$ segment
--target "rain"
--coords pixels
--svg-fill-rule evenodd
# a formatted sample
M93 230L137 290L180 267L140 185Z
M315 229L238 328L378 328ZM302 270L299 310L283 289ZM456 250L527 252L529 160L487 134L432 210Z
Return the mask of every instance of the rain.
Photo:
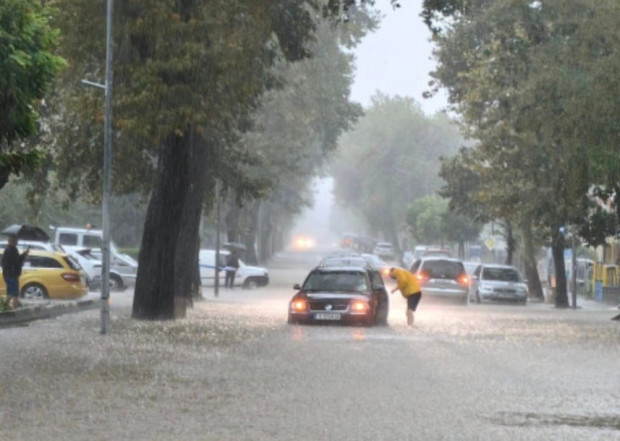
M589 14L577 16L559 0L518 4L506 0L454 2L376 0L169 2L157 9L143 1L115 4L113 96L83 84L103 82L106 52L104 2L58 0L58 6L9 0L0 7L0 29L28 3L32 25L48 36L39 54L55 54L29 106L6 105L25 113L26 127L0 123L0 225L3 249L14 234L25 261L19 279L19 307L10 307L5 278L0 283L0 440L142 440L146 441L369 440L620 440L620 280L618 266L618 164L612 116L618 105L603 97L613 93L618 9L612 1L587 6ZM363 274L363 287L310 288L304 283L311 272ZM113 157L110 194L104 195L104 122L111 117ZM515 280L484 280L485 265L509 269ZM33 60L18 53L0 69L22 69ZM390 268L402 268L416 284L404 284L390 276ZM1 88L27 91L25 73L23 83L0 80ZM414 308L408 300L413 285L422 296ZM575 101L589 107L589 114L573 109ZM526 301L514 301L517 290L527 293ZM407 310L415 309L415 321L409 324ZM35 227L41 237L24 236Z

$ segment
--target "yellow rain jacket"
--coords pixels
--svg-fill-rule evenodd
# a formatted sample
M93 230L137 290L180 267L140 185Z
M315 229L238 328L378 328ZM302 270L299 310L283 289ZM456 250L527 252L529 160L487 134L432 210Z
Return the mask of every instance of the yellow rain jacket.
M397 287L400 291L403 297L407 298L412 295L421 292L420 286L415 276L410 272L404 269L400 268L394 268L394 274L397 283Z

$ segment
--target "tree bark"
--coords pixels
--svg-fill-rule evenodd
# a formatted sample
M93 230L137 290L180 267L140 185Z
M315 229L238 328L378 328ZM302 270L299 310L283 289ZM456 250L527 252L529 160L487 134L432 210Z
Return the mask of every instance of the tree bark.
M556 282L555 295L555 306L559 308L565 308L569 306L568 301L566 277L564 255L565 244L563 235L555 228L556 232L553 233L552 242L552 252L554 264Z
M523 237L524 259L525 272L528 283L528 287L530 295L538 299L543 299L544 297L540 278L537 267L534 249L533 237L530 220L528 219L523 222L521 230Z
M187 303L195 273L192 269L196 264L195 257L195 247L199 247L198 233L204 185L206 152L195 140L191 132L185 136L170 135L162 142L159 150L158 169L159 173L148 205L142 242L139 257L139 265L135 289L132 317L137 319L158 320L168 320L184 316Z

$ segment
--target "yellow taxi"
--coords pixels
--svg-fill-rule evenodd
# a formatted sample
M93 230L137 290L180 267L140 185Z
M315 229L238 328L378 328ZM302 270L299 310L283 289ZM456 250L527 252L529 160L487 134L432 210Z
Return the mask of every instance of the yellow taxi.
M63 253L48 251L30 250L25 260L19 280L19 286L20 298L30 300L57 299L73 299L83 297L88 291L87 276L80 266L78 262L69 255ZM3 277L0 277L0 296L6 297L6 285Z

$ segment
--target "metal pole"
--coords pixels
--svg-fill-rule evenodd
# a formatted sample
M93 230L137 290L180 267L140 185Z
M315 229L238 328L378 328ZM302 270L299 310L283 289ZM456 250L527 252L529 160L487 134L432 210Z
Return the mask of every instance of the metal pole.
M216 213L216 239L214 269L215 272L214 277L214 296L218 298L219 292L219 271L220 231L220 201L219 180L216 180L215 191Z
M113 86L113 68L112 64L113 56L113 0L107 0L106 63L105 96L104 148L103 169L103 190L102 213L102 236L103 241L102 250L102 283L101 306L101 334L107 334L109 327L110 314L109 299L110 288L109 284L110 276L110 238L109 215L109 203L111 188L112 144L112 116L111 101Z
M572 260L571 277L572 304L572 308L577 308L577 285L576 281L577 263L576 247L575 234L574 230L571 235Z

